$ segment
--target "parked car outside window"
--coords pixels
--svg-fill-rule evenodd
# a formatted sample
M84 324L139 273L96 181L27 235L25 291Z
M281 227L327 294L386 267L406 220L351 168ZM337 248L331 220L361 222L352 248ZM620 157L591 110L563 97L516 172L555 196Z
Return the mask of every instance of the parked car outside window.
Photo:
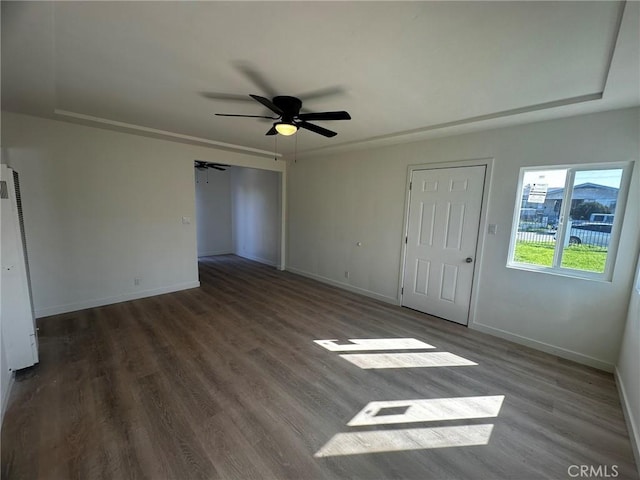
M571 226L569 242L571 244L580 244L604 247L609 245L611 234L612 224L608 223L585 223L583 224Z

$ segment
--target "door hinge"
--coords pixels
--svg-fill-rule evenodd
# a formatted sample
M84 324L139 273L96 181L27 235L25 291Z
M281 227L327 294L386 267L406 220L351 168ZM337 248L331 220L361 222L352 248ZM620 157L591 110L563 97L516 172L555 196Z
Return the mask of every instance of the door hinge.
M412 182L410 182L409 189L411 192L412 188Z
M408 236L405 236L405 244L409 243L408 242Z
M404 287L401 287L401 295L402 295L404 291Z

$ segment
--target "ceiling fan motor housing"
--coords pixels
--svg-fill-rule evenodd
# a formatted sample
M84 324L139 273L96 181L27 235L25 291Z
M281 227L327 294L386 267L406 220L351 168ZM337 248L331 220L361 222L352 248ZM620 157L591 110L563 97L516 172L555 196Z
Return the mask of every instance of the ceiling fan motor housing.
M277 106L283 113L281 121L285 123L293 123L293 119L299 114L302 104L301 100L295 97L289 96L277 96L273 98L273 104Z

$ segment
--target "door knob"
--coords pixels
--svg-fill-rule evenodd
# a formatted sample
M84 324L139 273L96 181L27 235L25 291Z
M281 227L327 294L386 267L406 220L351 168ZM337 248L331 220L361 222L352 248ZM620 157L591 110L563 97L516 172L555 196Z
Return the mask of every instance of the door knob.
M472 263L473 261L472 257L467 257L465 260L466 263Z

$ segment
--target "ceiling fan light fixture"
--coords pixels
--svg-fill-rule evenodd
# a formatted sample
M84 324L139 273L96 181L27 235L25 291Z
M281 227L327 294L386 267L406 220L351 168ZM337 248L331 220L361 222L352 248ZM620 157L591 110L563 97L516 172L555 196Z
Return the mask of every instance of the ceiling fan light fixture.
M275 124L275 128L278 133L284 136L290 136L296 133L298 128L296 125L288 123L282 122L280 122Z

